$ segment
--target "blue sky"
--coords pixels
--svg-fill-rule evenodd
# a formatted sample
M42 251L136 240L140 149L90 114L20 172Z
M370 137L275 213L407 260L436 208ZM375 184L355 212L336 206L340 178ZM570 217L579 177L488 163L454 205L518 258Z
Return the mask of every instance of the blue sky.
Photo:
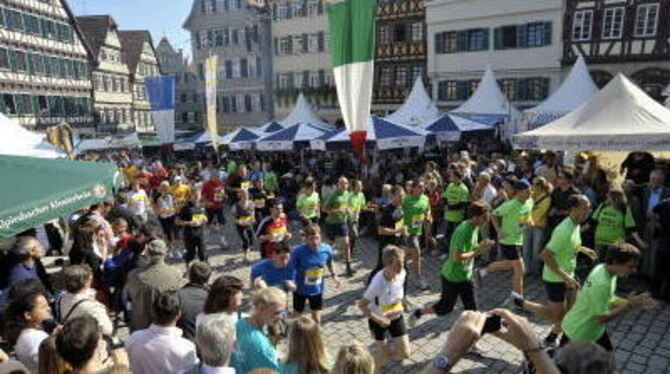
M67 0L73 11L77 15L84 15L107 14L112 15L122 30L149 29L156 44L166 35L174 47L184 49L186 54L190 56L190 35L181 27L190 11L193 0Z

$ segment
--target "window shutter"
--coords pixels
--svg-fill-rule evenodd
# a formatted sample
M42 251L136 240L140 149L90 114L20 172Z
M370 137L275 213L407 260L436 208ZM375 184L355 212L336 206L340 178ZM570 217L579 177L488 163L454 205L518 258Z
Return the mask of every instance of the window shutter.
M527 25L523 24L525 25L521 25L517 26L517 47L519 48L523 48L527 47Z
M489 33L490 35L490 31L487 27L486 29L481 29L480 31L483 35L482 34L483 37L482 50L488 50L490 49L489 44L489 40L490 38Z
M545 22L544 25L544 41L543 45L551 45L552 43L552 23L550 22Z
M308 43L308 35L307 33L303 33L302 36L302 53L307 53L309 52Z
M457 34L457 50L453 52L467 51L469 50L468 45L468 31L459 31Z
M443 33L436 33L434 37L435 38L434 45L435 53L437 54L441 54L445 52L444 49L444 40L445 34Z
M288 37L287 39L288 51L289 53L287 54L292 54L294 53L293 46L293 39L292 37Z
M323 31L320 31L318 34L318 50L319 52L323 52L325 49L325 36Z
M321 69L318 72L318 80L319 86L323 86L325 83L325 70Z
M499 27L494 29L494 49L497 50L502 50L503 48L503 34L502 29L503 28Z

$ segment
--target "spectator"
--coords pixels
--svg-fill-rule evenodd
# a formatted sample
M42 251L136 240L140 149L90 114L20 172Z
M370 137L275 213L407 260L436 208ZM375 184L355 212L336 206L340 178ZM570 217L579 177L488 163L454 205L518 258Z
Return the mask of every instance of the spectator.
M29 373L27 369L24 365L17 361L11 360L9 356L0 348L0 373L7 374L27 374ZM59 372L54 374L60 374ZM48 373L52 374L52 372Z
M254 310L251 316L238 321L236 325L236 349L233 355L233 361L237 374L247 374L257 372L275 373L279 368L276 349L263 331L264 326L273 325L285 318L287 298L285 293L278 288L271 287L260 290L253 299Z
M176 202L170 191L169 183L167 181L163 181L159 186L158 193L155 198L155 210L159 220L164 235L167 241L168 246L172 249L174 248L174 242L176 238L177 227L175 222L176 210Z
M129 232L134 234L140 229L141 224L138 219L130 210L127 205L128 203L128 198L123 192L117 195L112 207L107 214L106 219L110 222L114 222L116 219L121 218L125 219L128 224Z
M38 374L64 374L68 373L68 365L58 353L56 346L56 340L54 336L50 336L42 341L39 347L38 359L39 365Z
M611 357L605 350L596 344L584 343L572 343L558 350L554 360L561 373L572 374L609 374L614 372L611 364Z
M181 304L181 317L177 323L177 327L181 328L184 333L184 337L190 340L194 340L196 333L196 318L203 309L209 290L208 283L212 273L211 267L206 263L198 261L192 263L189 269L189 283L182 288L178 292Z
M556 160L556 154L551 151L544 154L544 161L541 165L536 168L535 175L540 176L546 179L548 183L554 184L559 177L559 171Z
M162 292L155 299L153 303L153 317L151 326L145 329L134 332L125 343L130 361L130 369L135 374L178 373L192 369L198 362L195 346L192 342L182 337L182 331L175 326L180 316L180 300L175 292Z
M105 373L113 372L116 373L129 373L128 368L128 359L127 355L123 349L116 349L109 355L113 362L108 367L103 360L107 355L106 348L99 330L98 323L93 317L87 315L83 315L71 319L66 322L61 330L56 334L56 348L58 353L63 360L69 364L72 370L67 373L74 374Z
M523 251L524 262L528 271L532 274L538 274L541 269L541 263L539 260L539 254L545 241L545 233L548 220L548 215L551 204L551 186L544 177L535 177L532 182L531 191L531 197L533 201L533 207L531 211L530 221L524 230Z
M86 264L93 272L96 286L101 283L102 270L101 266L107 254L106 242L100 223L95 219L83 216L75 224L73 230L73 241L72 248L69 253L70 263L74 265L79 264Z
M56 318L60 323L64 323L69 319L84 315L89 315L97 321L103 335L110 336L113 334L113 325L108 315L106 307L95 299L95 290L91 289L93 275L89 267L85 265L72 265L67 267L63 271L63 276L66 292L57 299L55 312Z
M203 313L198 314L196 318L196 327L210 319L223 319L227 320L234 325L243 317L239 309L241 305L243 295L242 291L243 287L243 282L238 278L231 276L224 275L215 280L210 289L204 304Z
M579 190L574 185L574 175L570 172L566 170L558 172L555 184L555 188L552 193L551 200L551 209L549 213L549 226L552 230L555 227L567 217L569 209L568 207L568 200L570 196L580 194ZM546 180L550 182L550 179Z
M315 374L325 374L329 371L326 364L327 356L319 326L314 320L307 316L303 316L293 321L290 328L288 350L286 361L280 367L279 374L300 374L304 373Z
M153 305L157 294L169 291L175 291L179 289L182 278L180 272L165 263L165 257L168 251L167 245L161 239L155 239L146 245L145 256L148 266L145 268L137 269L128 276L128 280L125 287L125 292L131 304L130 315L130 325L131 331L139 330L149 327L153 319L151 314Z
M335 374L371 374L375 372L375 368L373 358L365 347L359 341L354 341L349 344L344 345L340 347L332 373Z
M196 337L196 343L200 357L202 361L200 366L193 369L189 374L235 374L235 369L228 366L235 343L235 330L233 325L228 321L224 320L210 320L198 326Z
M659 235L658 226L658 222L653 212L654 209L658 203L670 197L670 188L664 186L665 178L663 171L659 170L653 170L650 175L648 186L645 186L642 191L641 206L637 209L640 213L636 220L639 225L644 228L644 233L643 238L646 243L652 243L651 248L643 254L642 263L642 273L653 278L659 276L654 273L656 261L656 255L659 249L654 243L658 242Z
M11 302L6 309L4 319L4 331L3 335L9 344L14 347L14 353L18 360L23 364L32 372L37 372L38 368L38 354L40 343L50 335L42 327L43 322L52 318L51 312L48 301L44 294L40 292L31 292L20 296Z
M667 270L670 268L670 199L665 199L653 208L654 220L658 222L658 241L657 245L658 251L656 254L656 263L651 290L655 297L670 301L670 271Z
M128 206L131 212L138 218L140 222L147 222L148 217L149 203L149 198L147 193L138 180L137 182L132 183L132 190L128 194Z
M40 279L38 271L39 261L43 253L43 247L38 240L32 237L20 237L12 246L10 258L5 259L10 263L4 284L6 292L13 286L29 279ZM6 276L4 274L0 276Z

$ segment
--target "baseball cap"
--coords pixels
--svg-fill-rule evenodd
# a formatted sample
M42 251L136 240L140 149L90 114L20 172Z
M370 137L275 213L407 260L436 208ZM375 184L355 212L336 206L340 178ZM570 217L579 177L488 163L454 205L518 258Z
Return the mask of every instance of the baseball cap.
M531 187L529 183L525 180L519 180L514 183L514 189L519 190L526 190L530 188Z

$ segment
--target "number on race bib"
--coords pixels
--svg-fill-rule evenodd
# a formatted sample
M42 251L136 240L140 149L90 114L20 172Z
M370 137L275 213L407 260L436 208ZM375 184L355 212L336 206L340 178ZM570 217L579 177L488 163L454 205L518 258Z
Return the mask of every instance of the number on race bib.
M306 271L305 274L305 285L308 286L317 286L321 284L323 282L324 270L323 268L318 268L316 269L311 269Z

